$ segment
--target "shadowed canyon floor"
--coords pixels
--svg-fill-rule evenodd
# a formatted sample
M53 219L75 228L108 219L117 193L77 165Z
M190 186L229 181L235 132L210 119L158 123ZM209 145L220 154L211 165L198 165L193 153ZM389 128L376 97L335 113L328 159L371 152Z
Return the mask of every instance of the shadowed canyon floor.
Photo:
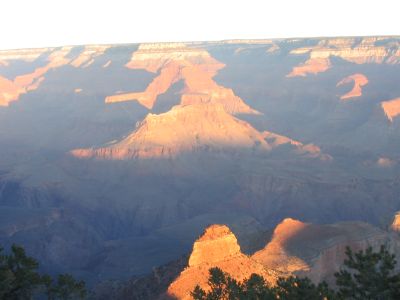
M14 242L24 245L30 255L38 257L47 273L69 272L88 281L90 286L111 280L123 280L150 273L153 268L178 259L189 252L196 239L209 224L225 224L229 227L218 227L205 232L205 240L220 247L231 246L232 273L236 260L248 264L248 271L267 267L266 272L309 274L315 280L329 277L341 257L330 258L348 242L356 247L391 240L393 234L380 229L399 210L400 178L400 88L398 81L400 70L400 38L387 37L317 38L208 42L70 46L55 48L0 51L0 243L6 247ZM205 274L206 268L197 254L205 244L198 240L188 266L179 279L186 290L196 270ZM162 267L169 279L179 276L181 269L167 270ZM171 280L163 280L165 291ZM173 294L186 293L179 287ZM214 235L222 238L214 243ZM142 276L138 283L146 285Z

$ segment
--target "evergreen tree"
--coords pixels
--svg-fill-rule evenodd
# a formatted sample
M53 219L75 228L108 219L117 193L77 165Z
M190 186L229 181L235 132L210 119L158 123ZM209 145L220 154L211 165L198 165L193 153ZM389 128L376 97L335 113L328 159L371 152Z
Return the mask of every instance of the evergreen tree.
M273 289L275 289L276 299L285 300L294 300L303 299L314 300L335 299L335 294L333 290L329 289L328 285L324 282L316 285L308 278L302 278L291 276L287 278L280 278L277 282L277 286Z
M49 300L86 299L86 294L85 283L82 281L76 281L70 274L63 274L58 276L57 281L55 281L48 275L42 275L38 272L39 264L34 258L27 256L24 248L16 245L12 245L10 255L3 254L4 249L0 247L0 300L26 300L31 299L36 296L43 300L44 294L47 294Z
M35 259L27 256L25 250L21 247L16 245L12 245L10 255L5 255L2 253L3 249L1 247L0 258L0 277L1 281L0 286L0 299L14 300L31 299L34 293L42 288L43 289L44 277L39 274L37 270L39 265Z
M348 246L346 249L346 254L347 258L344 262L344 266L341 271L335 274L337 286L339 287L338 294L341 299L362 300L374 299L375 300L383 300L400 299L400 273L394 274L396 263L395 255L391 254L383 245L378 252L373 252L371 246L365 250L354 253Z

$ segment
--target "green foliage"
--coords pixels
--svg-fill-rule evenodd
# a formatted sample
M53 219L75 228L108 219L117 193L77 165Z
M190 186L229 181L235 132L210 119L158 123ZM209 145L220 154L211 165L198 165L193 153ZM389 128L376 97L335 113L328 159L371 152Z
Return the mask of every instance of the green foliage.
M391 300L400 299L400 273L394 273L396 262L395 256L382 246L378 252L373 252L372 248L354 253L347 247L346 252L347 258L341 271L335 274L337 287L337 292L330 288L326 282L315 284L308 278L300 278L293 276L278 279L277 283L275 287L270 287L263 277L254 273L246 280L241 283L235 280L218 268L211 268L208 284L210 289L207 292L197 285L191 294L195 300L240 300L244 299L255 300L352 300Z
M338 293L339 297L346 299L372 299L376 300L385 299L400 299L400 274L395 274L394 270L397 262L394 255L390 253L383 245L378 252L373 252L371 246L364 251L353 253L349 247L346 248L346 252L347 258L344 262L344 266L341 271L335 274L337 284L339 288Z
M329 289L328 285L324 282L316 285L308 278L300 278L292 276L287 278L281 278L279 279L275 288L275 291L277 298L275 299L288 300L307 299L312 300L335 299L335 295L334 291Z
M60 299L58 300L86 299L86 294L85 283L82 281L76 281L71 275L67 274L62 274L58 276L56 283L51 280L47 282L47 289L48 299L53 300Z
M1 280L0 291L0 299L30 299L34 293L43 287L43 277L37 272L38 266L38 262L34 259L26 255L25 250L21 247L16 245L12 245L10 255L4 255L1 251L0 264L0 276Z
M69 274L59 275L55 283L49 275L41 275L38 271L39 263L33 258L27 256L24 248L16 245L12 245L10 254L6 256L3 252L3 248L0 247L0 300L20 300L31 299L35 296L46 294L50 300L84 299L86 296L85 283L82 281L77 281Z

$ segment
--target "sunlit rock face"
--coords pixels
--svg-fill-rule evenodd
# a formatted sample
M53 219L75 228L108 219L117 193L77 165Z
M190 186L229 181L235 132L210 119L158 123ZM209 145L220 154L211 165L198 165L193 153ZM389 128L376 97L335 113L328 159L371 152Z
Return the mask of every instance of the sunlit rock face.
M394 217L392 222L390 226L390 229L395 232L399 233L400 231L400 212L397 212Z
M353 87L349 92L345 94L340 97L341 100L345 100L362 96L362 87L368 84L368 79L365 75L361 74L354 74L342 79L339 83L338 81L337 86L341 86L346 84L353 83Z
M318 58L311 58L302 64L293 68L293 70L286 77L307 76L307 74L316 74L324 72L329 69L331 64L328 58L320 58L316 57Z
M0 76L0 105L7 106L10 102L18 100L19 96L33 90L36 90L45 77L43 76L51 69L56 68L66 64L70 61L65 57L71 49L73 47L65 47L60 50L55 51L50 54L48 58L48 62L45 66L35 69L35 71L31 73L17 76L13 81L7 79ZM32 59L29 54L29 59Z
M144 92L118 94L107 97L105 101L109 103L136 100L148 109L152 109L156 101L158 96L164 93L175 83L181 80L184 80L184 88L181 92L181 104L209 103L222 104L227 111L232 114L243 113L256 114L258 112L248 106L240 97L236 96L232 90L217 84L213 78L224 65L212 57L206 50L195 47L188 47L184 44L180 43L173 43L171 44L142 44L137 51L133 53L131 60L126 66L132 69L144 69L150 72L155 73L159 72L158 76L152 81Z
M274 269L285 274L296 274L302 276L307 276L316 282L324 280L334 283L334 278L333 274L340 269L346 256L345 252L347 245L354 251L363 250L370 246L377 250L383 244L387 245L393 253L399 253L400 247L400 239L392 236L387 232L362 222L348 222L325 225L315 225L288 218L282 221L275 229L271 240L265 247L254 254L252 258L262 264L267 268Z
M324 72L330 68L330 57L338 57L347 61L358 64L373 63L380 64L384 63L391 64L396 64L400 63L400 51L398 50L399 42L395 41L384 45L379 45L379 42L386 38L372 37L367 38L362 38L360 42L357 38L342 38L324 39L320 40L316 46L298 48L291 51L291 55L309 55L309 59L304 63L293 68L292 72L288 75L289 77L302 76Z
M328 161L333 160L331 156L322 152L322 150L317 146L313 144L304 144L299 141L297 141L288 137L271 132L267 131L262 132L262 133L265 140L270 144L272 148L279 148L280 146L289 145L294 147L295 153L299 154L304 155L311 158L318 158L324 161Z
M104 148L92 149L78 149L71 152L76 157L84 158L93 157L103 159L123 159L140 158L163 157L173 157L181 153L189 152L207 149L215 150L232 149L244 150L245 149L253 149L261 151L265 151L270 150L270 146L264 139L263 135L246 122L237 119L226 112L223 105L205 104L186 105L176 106L168 112L159 115L149 114L134 132L121 141Z
M42 55L49 51L53 48L34 48L32 49L26 49L4 50L0 50L0 61L4 61L2 62L6 65L10 64L9 63L8 61L17 60L29 62L32 62L38 58Z
M394 122L393 121L399 114L400 116L400 98L396 98L391 100L383 101L381 104L381 106L385 114L390 122Z
M103 55L105 51L111 47L112 46L106 45L87 45L89 46L85 46L84 50L80 53L78 57L73 60L72 59L71 65L78 68L79 67L86 68L91 65L94 61L96 57Z
M36 49L20 50L16 50L9 52L0 52L0 59L3 58L5 63L7 63L7 61L20 60L31 62L37 59L42 54L49 53L44 66L36 68L33 72L17 76L12 80L5 78L0 75L0 106L8 106L10 102L18 100L21 95L36 90L45 79L48 72L53 69L59 68L68 64L76 68L81 67L85 68L89 66L93 63L95 58L103 54L105 50L109 48L109 46L101 46L94 45L90 46L86 46L85 48L78 57L74 59L68 58L68 55L74 47L70 46L67 46L60 49L50 48Z
M266 269L261 265L251 259L240 251L240 247L235 236L226 225L212 225L207 228L202 236L194 243L192 252L189 259L188 267L182 271L178 278L169 286L167 293L168 297L174 297L178 299L191 299L190 291L191 293L197 284L208 291L209 288L207 283L209 275L209 269L213 267L218 267L229 274L234 278L241 281L249 277L253 272L261 275L270 283L274 283L276 279L275 273Z

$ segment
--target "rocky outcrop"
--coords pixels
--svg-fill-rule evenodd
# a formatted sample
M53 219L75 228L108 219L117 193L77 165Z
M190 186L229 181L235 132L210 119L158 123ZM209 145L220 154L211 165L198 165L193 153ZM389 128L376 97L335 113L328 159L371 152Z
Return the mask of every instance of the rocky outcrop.
M54 48L34 48L30 49L26 49L4 50L0 50L0 61L3 61L7 63L8 61L19 60L27 62L32 62L42 55L47 52L53 51L56 49Z
M307 276L316 282L323 280L333 283L334 279L333 274L338 271L345 258L346 245L356 251L372 246L376 250L383 244L388 245L392 252L399 253L400 249L400 239L391 235L385 231L363 222L347 222L324 225L318 225L301 222L290 218L284 220L275 228L272 239L265 247L254 254L252 258L262 264L267 268L275 269L285 274L296 274L302 276Z
M400 116L400 98L395 98L395 99L384 101L381 104L381 106L385 114L390 122L394 122L393 121L399 114Z
M390 226L390 229L395 232L398 233L400 233L400 212L397 212L393 218L393 220Z
M319 147L313 144L304 144L299 141L294 140L288 137L271 132L265 131L262 133L266 141L270 144L272 148L278 148L284 145L289 145L293 147L295 153L300 155L304 155L311 158L318 158L324 161L328 161L333 160L331 156L323 153Z
M288 77L307 76L307 74L314 74L314 75L319 73L324 72L330 68L331 64L329 58L311 58L307 60L307 61L300 65L293 68L293 70L286 76Z
M73 47L64 47L59 50L53 51L48 57L48 62L45 66L37 68L31 73L17 76L13 81L7 79L0 76L0 105L4 106L8 106L10 102L18 100L19 96L33 90L37 89L40 84L44 79L44 75L51 69L57 68L66 64L70 61L66 56L70 51Z
M95 58L103 54L111 46L105 45L90 45L85 47L83 51L74 59L69 58L68 56L73 48L72 46L63 47L59 49L55 48L29 49L25 50L5 51L0 52L0 60L3 59L7 64L7 61L16 59L20 60L24 60L29 62L33 61L46 52L50 52L47 58L47 62L44 66L36 68L33 72L16 76L13 81L1 76L0 77L0 106L8 106L10 102L18 100L21 95L38 88L45 78L46 74L49 70L58 68L68 64L74 67L79 68L77 67L85 68L89 66L93 63Z
M80 53L78 57L74 59L71 63L71 65L78 68L79 67L85 68L89 66L93 63L95 58L104 54L105 51L111 47L108 45L87 45L89 46L85 46L84 50Z
M347 61L358 64L371 63L382 64L380 63L395 64L400 63L399 41L391 42L390 37L368 37L362 39L359 41L355 38L339 38L323 39L319 41L317 45L298 48L291 51L290 54L295 55L309 55L307 61L299 66L294 67L291 73L289 73L288 77L301 76L305 76L309 73L313 74L326 71L332 65L328 62L330 57L338 57Z
M263 135L246 122L240 120L227 113L222 105L206 104L177 105L169 111L159 115L149 114L134 132L121 141L103 148L93 149L79 149L72 151L73 155L80 158L86 158L93 157L103 159L129 159L136 158L173 157L181 153L205 150L217 151L230 149L236 151L251 149L265 151L271 148L264 139Z
M362 87L368 84L368 79L365 75L358 73L349 76L343 79L339 82L337 83L337 87L340 86L351 83L353 83L353 88L349 92L345 94L340 97L341 100L345 100L362 96Z
M194 243L193 250L189 259L188 267L182 271L178 278L170 285L167 292L168 296L178 299L191 299L190 292L194 289L197 284L207 290L209 285L207 284L209 273L209 269L213 267L218 267L229 274L234 278L241 281L249 277L253 272L262 275L269 283L274 283L276 279L276 274L272 271L266 269L261 265L242 253L239 245L235 236L226 225L212 225L206 229L203 235Z
M144 69L150 72L158 74L143 92L118 94L106 97L105 102L110 103L135 100L147 108L152 109L156 101L158 96L166 92L175 83L181 80L184 82L184 88L181 92L181 103L186 104L209 103L218 104L222 104L227 112L234 114L243 113L257 114L258 112L248 106L240 97L236 96L231 89L219 85L212 79L224 65L212 57L206 50L195 47L189 47L182 43L173 43L169 44L142 44L137 51L133 53L131 60L126 66L132 69Z

